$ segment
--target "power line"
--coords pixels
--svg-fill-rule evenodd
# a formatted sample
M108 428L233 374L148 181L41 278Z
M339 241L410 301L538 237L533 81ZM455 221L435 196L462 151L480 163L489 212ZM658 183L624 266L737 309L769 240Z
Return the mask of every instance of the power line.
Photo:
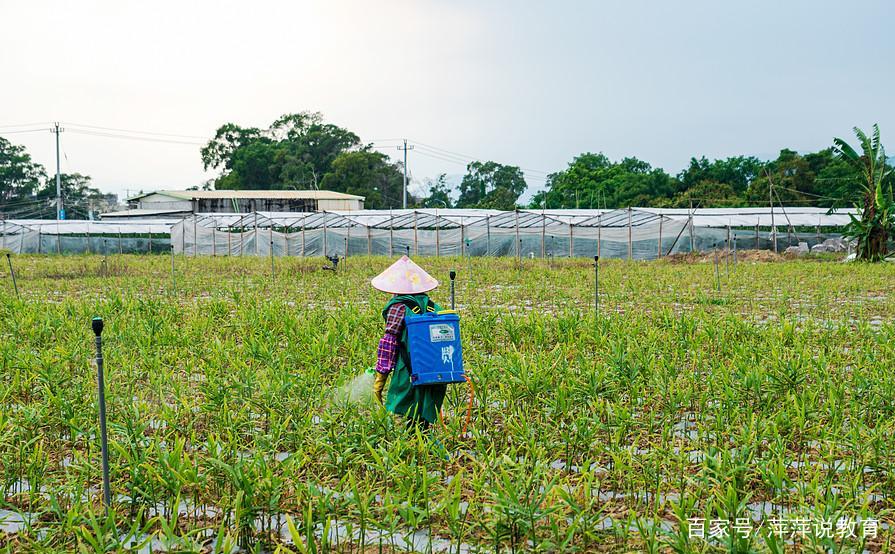
M414 141L414 143L432 150L450 155L463 159L478 161L482 161L483 158L460 153L435 146L418 141ZM540 170L520 167L523 171L531 173L539 173L547 177L548 173Z
M828 196L820 195L815 194L790 188L780 186L776 185L774 188L776 189L788 191L803 195L814 197L818 199L837 200L846 200L843 198L837 198Z
M204 140L208 138L204 136L169 133L156 132L107 127L74 123L65 123L70 127L81 127L89 129L129 133L143 135L159 136L164 137L187 138L192 138Z
M17 130L9 131L0 131L0 135L18 134L22 133L43 132L51 130L47 128L40 128L38 129Z
M0 125L0 129L5 128L31 127L44 125L48 125L52 122L33 122L35 123L19 124L14 124Z
M436 153L425 150L421 148L418 153L425 156L442 161L459 165L466 167L473 161L478 161L476 160L472 160L464 161L440 155ZM519 168L525 178L534 181L542 182L546 183L547 177L536 175L532 175Z
M41 199L39 200L23 201L19 201L0 204L0 211L7 211L11 208L14 210L28 209L39 204L43 204L46 203L47 199Z
M456 163L461 163L465 165L474 162L482 162L482 159L465 159L460 157L431 150L424 146L421 146L420 153L424 152L434 158ZM544 181L546 181L548 175L544 173L519 167L520 171L529 178Z
M96 131L90 131L78 129L69 129L69 132L77 134L91 136L107 138L118 138L122 139L139 141L174 144L179 144L195 146L203 146L205 143L190 141L182 141L166 139L145 137L134 136Z

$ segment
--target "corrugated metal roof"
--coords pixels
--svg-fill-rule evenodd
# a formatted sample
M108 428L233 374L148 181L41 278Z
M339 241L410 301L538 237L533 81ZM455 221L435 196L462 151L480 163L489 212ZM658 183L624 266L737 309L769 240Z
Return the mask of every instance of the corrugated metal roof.
M208 191L162 190L142 194L128 199L128 201L138 200L154 194L163 195L182 200L205 199L298 199L328 200L364 200L366 197L325 190L220 190Z
M128 209L130 210L125 210L101 213L101 218L117 218L140 217L149 217L158 216L162 217L179 214L190 214L191 212L183 210L166 210L144 209Z

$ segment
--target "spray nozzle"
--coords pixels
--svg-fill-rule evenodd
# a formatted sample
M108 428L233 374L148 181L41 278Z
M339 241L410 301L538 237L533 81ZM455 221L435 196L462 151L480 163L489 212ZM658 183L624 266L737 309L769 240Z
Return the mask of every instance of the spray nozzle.
M92 320L92 328L94 332L97 337L101 336L103 330L104 324L102 317L94 317Z

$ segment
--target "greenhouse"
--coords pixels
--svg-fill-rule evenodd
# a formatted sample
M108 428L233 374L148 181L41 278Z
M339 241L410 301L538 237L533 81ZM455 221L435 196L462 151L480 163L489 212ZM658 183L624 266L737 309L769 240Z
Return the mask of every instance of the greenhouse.
M97 221L4 220L0 226L0 249L20 253L60 254L77 253L172 253L193 256L338 256L408 254L426 256L600 257L644 260L679 253L717 249L763 249L780 251L803 242L810 247L839 234L856 210L839 210L829 213L825 208L777 207L754 208L694 209L631 208L610 210L520 210L432 209L296 212L208 213L180 219Z

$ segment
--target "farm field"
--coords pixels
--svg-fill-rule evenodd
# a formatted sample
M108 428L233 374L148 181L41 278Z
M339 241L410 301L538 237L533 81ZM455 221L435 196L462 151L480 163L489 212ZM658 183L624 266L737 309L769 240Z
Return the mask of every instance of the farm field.
M599 314L595 314L593 261L579 260L422 258L416 261L443 283L431 297L449 306L448 271L456 268L465 364L476 385L471 421L464 435L468 389L452 385L444 409L444 424L421 432L377 407L357 377L374 363L386 295L371 288L368 280L390 264L387 258L348 258L336 272L323 271L324 259L276 258L240 258L176 258L173 284L170 256L14 256L19 298L6 271L0 289L0 551L356 552L595 552L892 552L895 490L895 267L810 259L769 262L721 260L716 274L713 263L608 261L599 265ZM113 510L103 516L92 319L103 316Z

